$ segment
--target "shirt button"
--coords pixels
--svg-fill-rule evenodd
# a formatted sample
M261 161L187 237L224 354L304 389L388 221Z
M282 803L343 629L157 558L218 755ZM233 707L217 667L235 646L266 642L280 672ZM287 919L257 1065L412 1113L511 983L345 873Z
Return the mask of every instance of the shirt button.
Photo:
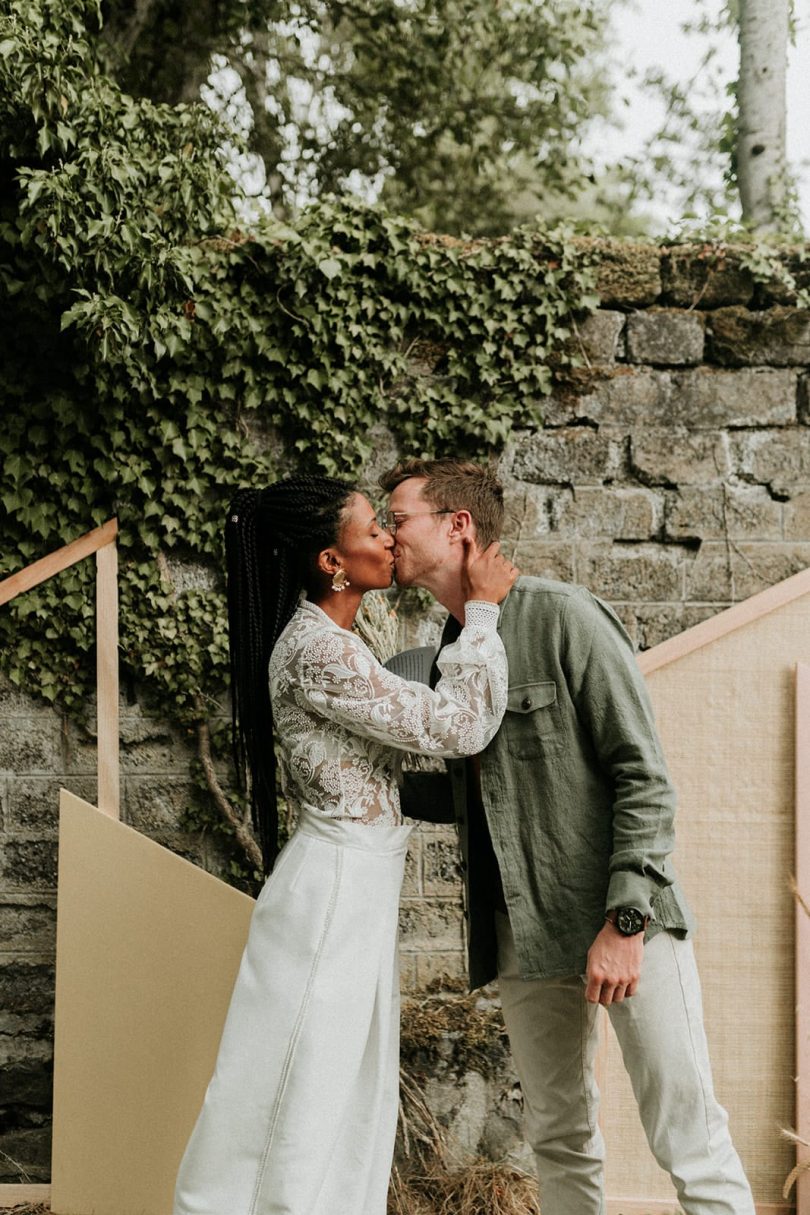
M532 699L529 695L523 698L521 704L522 708L527 710L532 707Z

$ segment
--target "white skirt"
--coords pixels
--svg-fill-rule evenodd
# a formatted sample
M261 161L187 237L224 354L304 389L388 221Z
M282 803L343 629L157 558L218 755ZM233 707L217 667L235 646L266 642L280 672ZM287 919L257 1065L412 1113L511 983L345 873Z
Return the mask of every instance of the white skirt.
M398 1113L399 1038L398 907L410 826L380 827L332 819L304 810L297 831L283 849L258 898L224 1028L213 1077L179 1169L172 1215L384 1215Z

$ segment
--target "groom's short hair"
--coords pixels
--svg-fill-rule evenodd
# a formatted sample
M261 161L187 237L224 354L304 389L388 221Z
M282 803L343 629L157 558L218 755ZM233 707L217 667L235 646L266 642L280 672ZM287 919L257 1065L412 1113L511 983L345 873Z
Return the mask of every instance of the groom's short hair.
M484 548L500 537L504 517L503 486L488 466L448 457L432 460L413 458L403 460L380 477L380 487L389 495L400 482L413 478L424 478L423 495L427 501L442 510L468 510L476 529L477 542Z

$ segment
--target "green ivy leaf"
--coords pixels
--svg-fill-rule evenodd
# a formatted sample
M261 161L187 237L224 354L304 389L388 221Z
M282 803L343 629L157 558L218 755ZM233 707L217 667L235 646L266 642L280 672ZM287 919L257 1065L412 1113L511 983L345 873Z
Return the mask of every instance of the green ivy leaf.
M343 267L340 261L334 258L326 258L318 263L318 270L330 281L342 273Z

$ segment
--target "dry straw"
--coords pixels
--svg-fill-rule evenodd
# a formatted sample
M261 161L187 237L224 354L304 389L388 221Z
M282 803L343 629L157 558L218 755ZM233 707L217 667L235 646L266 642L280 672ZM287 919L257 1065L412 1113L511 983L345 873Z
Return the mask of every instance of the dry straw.
M389 1193L388 1215L540 1215L535 1182L527 1173L506 1164L479 1160L473 1161L446 1171L438 1161L434 1173L405 1177L395 1168Z
M369 592L363 596L354 623L354 629L381 662L385 662L399 651L399 633L397 616L386 597L381 592Z
M402 1164L393 1168L387 1208L388 1215L539 1215L540 1211L536 1194L536 1183L528 1174L511 1165L472 1158L459 1164L457 1144L449 1144L446 1131L426 1103L418 1082L403 1068L400 1074L399 1156Z

